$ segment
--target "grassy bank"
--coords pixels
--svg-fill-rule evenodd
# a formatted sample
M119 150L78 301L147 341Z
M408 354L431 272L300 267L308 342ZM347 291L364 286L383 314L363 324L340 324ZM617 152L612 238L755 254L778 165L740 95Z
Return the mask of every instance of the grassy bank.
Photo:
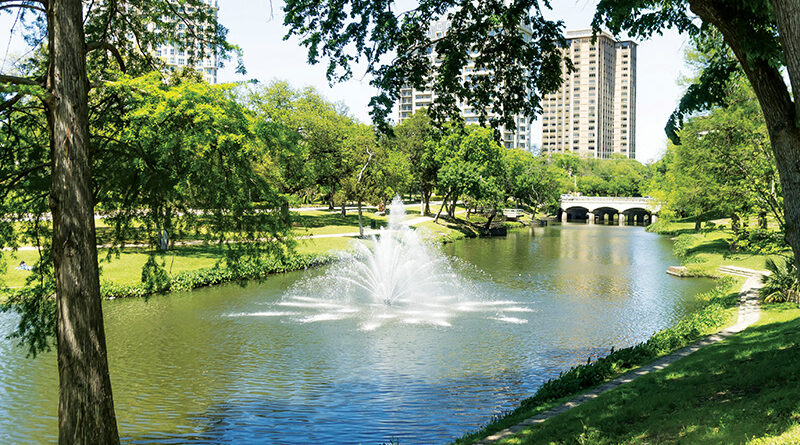
M675 326L656 333L647 341L638 345L612 352L607 356L589 364L574 367L557 378L546 382L531 398L524 400L517 409L491 422L479 431L467 435L456 441L456 444L469 444L551 408L593 387L606 382L630 370L651 362L657 358L689 344L734 322L738 303L738 291L741 287L742 279L725 278L720 280L715 289L698 297L703 303L701 309L678 322Z
M622 443L761 444L800 443L800 376L797 372L800 362L800 310L795 303L764 306L761 320L754 326L722 342L708 346L658 372L642 377L543 423L527 429L501 442L507 444L558 444L565 443L618 444Z
M177 246L165 254L157 254L157 260L165 269L168 279L155 289L142 285L142 269L154 251L148 248L126 248L120 254L112 253L107 249L99 249L102 291L105 298L119 298L128 296L145 296L153 293L188 289L228 281L263 277L271 273L301 269L309 265L327 262L334 252L348 249L355 238L352 234L359 233L357 213L350 211L345 218L337 211L310 210L301 212L297 215L294 232L298 244L293 255L287 259L280 260L271 259L255 269L246 272L230 270L222 265L226 255L226 247L217 245ZM429 240L442 243L479 235L465 220L447 221L442 218L438 224L428 221L417 222L413 227L422 231ZM39 253L34 250L22 250L14 252L2 252L8 269L3 278L4 292L0 292L0 302L4 299L3 294L12 293L23 287L31 272L13 269L21 260L32 266L38 261ZM364 211L363 220L365 227L385 227L388 223L388 216ZM408 209L406 220L420 218L418 210ZM461 213L466 209L457 208Z
M716 227L703 229L699 231L694 230L694 222L688 221L661 221L648 227L648 231L674 237L673 253L681 259L681 264L687 268L690 276L719 277L718 270L721 265L729 265L758 270L765 270L765 262L770 255L733 249L732 244L734 236L731 230L725 228L729 220L717 220Z

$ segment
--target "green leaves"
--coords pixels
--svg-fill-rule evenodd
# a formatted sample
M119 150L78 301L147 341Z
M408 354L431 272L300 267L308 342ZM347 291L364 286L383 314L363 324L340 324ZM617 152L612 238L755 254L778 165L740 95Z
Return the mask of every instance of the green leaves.
M770 274L764 278L764 285L760 290L760 294L763 300L768 303L787 302L787 301L796 302L800 301L800 286L796 264L792 255L777 261L771 257L766 260L766 266Z
M457 103L462 102L474 107L482 122L496 128L502 125L509 129L515 128L514 115L521 114L532 116L540 107L540 98L545 93L557 90L561 83L562 58L560 49L566 42L562 34L564 24L544 19L540 7L549 5L535 0L504 1L500 0L421 0L411 10L393 1L287 0L284 23L289 29L286 38L297 35L308 50L310 64L327 60L329 81L338 81L351 78L354 63L364 62L366 73L372 76L371 84L381 91L370 102L372 116L379 129L387 130L387 119L402 87L409 86L422 88L430 81L437 100L429 111L436 123L459 118ZM462 69L469 67L472 74L462 77ZM448 23L442 28L440 19Z

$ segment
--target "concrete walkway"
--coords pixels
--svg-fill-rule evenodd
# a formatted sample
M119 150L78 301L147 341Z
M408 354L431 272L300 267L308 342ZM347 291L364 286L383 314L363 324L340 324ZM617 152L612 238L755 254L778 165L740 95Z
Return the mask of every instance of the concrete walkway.
M763 272L738 268L735 275L742 276L749 276L739 292L739 310L737 323L730 327L661 358L650 364L631 371L615 379L593 389L549 410L527 419L515 425L487 437L476 443L481 444L492 444L509 437L532 425L540 424L550 418L565 412L623 384L630 382L637 378L665 368L669 365L693 353L703 347L723 340L743 330L757 321L760 315L759 296L758 291L762 285L761 280ZM721 272L726 273L723 266Z

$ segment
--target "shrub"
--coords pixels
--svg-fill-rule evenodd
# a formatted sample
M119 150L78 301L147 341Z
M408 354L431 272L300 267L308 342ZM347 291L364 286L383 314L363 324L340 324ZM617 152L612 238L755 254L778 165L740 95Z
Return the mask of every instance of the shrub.
M689 250L693 245L694 243L694 237L690 234L684 234L678 236L675 240L673 246L673 252L676 256L681 257L685 257Z
M145 289L150 293L155 293L165 291L169 289L170 279L168 274L163 265L157 262L154 255L150 255L142 269L141 282Z
M733 282L732 278L726 277L719 280L717 286L710 291L697 297L705 303L702 309L689 315L670 328L657 332L647 341L634 346L611 352L608 356L599 359L593 363L577 366L544 383L531 398L525 399L513 414L563 397L575 394L585 389L602 383L616 376L624 370L643 365L659 357L689 344L713 328L720 326L725 322L725 309L736 305L738 301L737 294L728 292Z
M104 281L101 286L101 296L106 299L137 297L146 297L154 293L166 291L186 291L198 288L232 281L263 278L274 273L305 269L331 262L334 257L330 255L298 255L286 258L268 258L255 261L243 261L234 267L219 266L215 267L182 272L172 277L151 257L143 268L142 277L143 283L139 285L122 285Z
M798 273L793 255L788 255L782 260L776 261L771 258L767 258L766 266L770 274L764 281L764 284L760 291L761 296L764 302L770 303L787 302L800 302L800 283L798 283Z
M759 228L751 231L745 230L740 231L733 243L736 249L746 251L763 254L773 254L783 252L789 247L785 240L785 235L781 232Z

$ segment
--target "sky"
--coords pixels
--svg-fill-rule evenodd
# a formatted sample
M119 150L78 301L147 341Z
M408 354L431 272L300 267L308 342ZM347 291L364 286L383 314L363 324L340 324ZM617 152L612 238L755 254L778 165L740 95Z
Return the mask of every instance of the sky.
M229 63L218 72L218 82L226 82L256 79L265 83L274 80L286 80L296 88L313 86L329 100L345 104L354 117L366 123L370 121L368 102L375 93L363 71L356 69L352 80L330 86L325 75L325 64L308 65L307 50L300 45L297 38L283 39L287 29L283 26L282 0L219 0L219 20L229 31L228 40L242 48L247 74L236 74L234 63ZM673 31L665 31L662 36L657 36L647 41L638 41L636 158L645 163L658 159L666 149L666 138L663 129L668 117L683 93L677 81L684 69L683 52L689 40ZM564 21L567 30L589 28L596 4L595 0L552 0L553 10L545 12L548 19ZM8 59L24 50L19 39L10 39L7 30L11 28L13 16L5 14L0 17L0 49L5 54L5 48L9 48L0 72L8 73ZM533 143L541 145L541 121L537 119L533 130Z

